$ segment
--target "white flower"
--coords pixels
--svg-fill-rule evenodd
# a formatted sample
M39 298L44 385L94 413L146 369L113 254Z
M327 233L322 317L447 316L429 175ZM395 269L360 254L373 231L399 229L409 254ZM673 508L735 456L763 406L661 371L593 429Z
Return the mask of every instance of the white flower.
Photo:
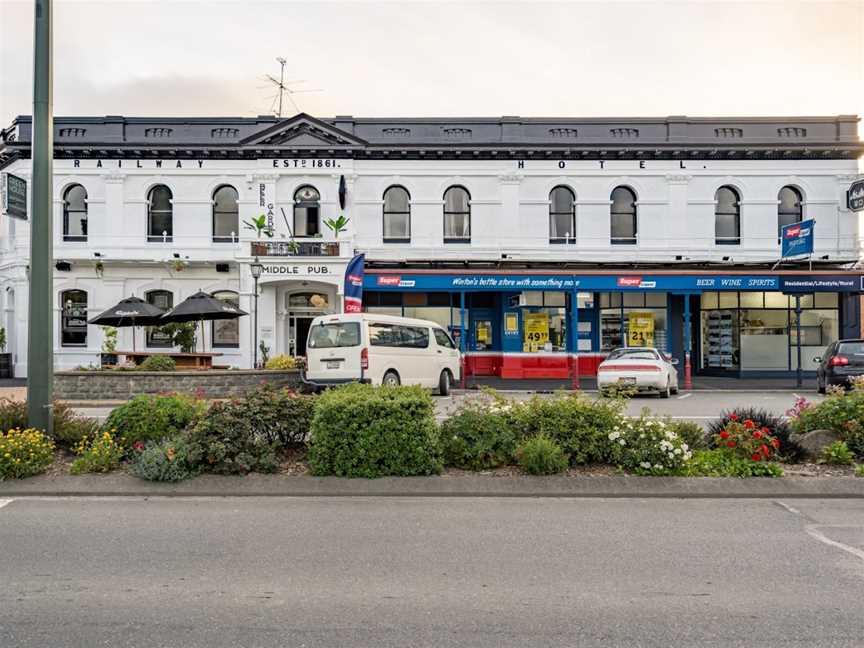
M689 450L689 446L685 443L682 443L681 448L684 452L688 451Z
M677 448L674 450L674 454L678 455L682 454L682 450L681 448Z
M670 459L674 459L675 457L676 456L672 453L668 453L668 458Z
M663 469L663 465L661 464L654 464L654 468L657 469Z
M619 438L618 443L622 446L626 445L626 443L624 439L620 439Z
M650 469L651 467L651 463L649 462L643 462L645 461L639 463L640 467L646 469Z

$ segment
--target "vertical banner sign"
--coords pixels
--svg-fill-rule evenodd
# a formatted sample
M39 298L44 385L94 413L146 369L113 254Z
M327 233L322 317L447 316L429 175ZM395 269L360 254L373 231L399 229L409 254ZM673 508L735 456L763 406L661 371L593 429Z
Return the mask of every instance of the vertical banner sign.
M9 173L4 173L0 179L0 204L2 204L2 213L12 218L23 220L27 220L27 185L25 180Z
M785 257L803 255L808 255L813 253L813 234L815 221L812 219L781 227L781 256Z
M361 254L354 257L349 263L346 269L344 284L344 307L343 309L345 313L359 313L362 309L362 297L365 259L365 255Z
M655 329L654 314L649 312L633 312L629 314L628 347L654 347Z

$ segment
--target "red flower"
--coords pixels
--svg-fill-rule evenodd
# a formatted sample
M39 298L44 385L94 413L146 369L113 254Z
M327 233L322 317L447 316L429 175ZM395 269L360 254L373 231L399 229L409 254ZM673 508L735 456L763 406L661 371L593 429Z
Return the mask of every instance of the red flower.
M762 433L768 435L766 434L770 434L770 430L767 426L763 426L761 429Z
M729 438L729 434L726 430L722 430L719 434L720 438L725 439Z
M729 419L733 421L738 421L739 418L737 414L733 413L729 415Z
M729 441L728 441L726 445L730 448L734 448L736 446L736 442L731 440Z
M772 446L776 449L779 449L780 445L780 440L776 438L773 438L771 442Z
M754 422L752 420L748 419L744 421L744 424L745 428L749 429L753 429L756 427Z
M133 445L134 449L138 451L142 451L145 447L143 442L139 441L136 441Z
M761 461L761 456L759 453L755 453L751 455L751 459L756 462Z
M759 437L760 439L763 435L763 434L760 430L756 430L753 432L753 436L758 439Z
M763 444L759 447L762 453L765 457L768 457L770 453L770 450L767 445Z

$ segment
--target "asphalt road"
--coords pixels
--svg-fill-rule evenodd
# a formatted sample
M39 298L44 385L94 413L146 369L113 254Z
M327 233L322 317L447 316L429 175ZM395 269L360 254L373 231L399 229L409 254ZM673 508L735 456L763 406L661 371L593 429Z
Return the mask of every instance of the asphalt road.
M864 511L861 501L489 499L272 498L268 499L101 499L15 500L0 509L0 646L67 646L202 647L434 647L581 646L655 647L683 646L860 647L864 641Z

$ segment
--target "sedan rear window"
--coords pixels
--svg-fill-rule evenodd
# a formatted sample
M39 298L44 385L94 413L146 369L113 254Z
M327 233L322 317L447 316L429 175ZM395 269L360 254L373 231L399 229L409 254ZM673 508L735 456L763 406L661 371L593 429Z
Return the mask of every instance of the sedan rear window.
M311 348L327 348L352 347L360 345L360 324L357 322L336 322L314 325L311 329L308 340L308 346Z
M655 351L651 350L632 348L634 349L616 349L608 356L607 360L658 360L660 359Z
M837 353L841 355L864 355L864 342L845 342L840 344Z

